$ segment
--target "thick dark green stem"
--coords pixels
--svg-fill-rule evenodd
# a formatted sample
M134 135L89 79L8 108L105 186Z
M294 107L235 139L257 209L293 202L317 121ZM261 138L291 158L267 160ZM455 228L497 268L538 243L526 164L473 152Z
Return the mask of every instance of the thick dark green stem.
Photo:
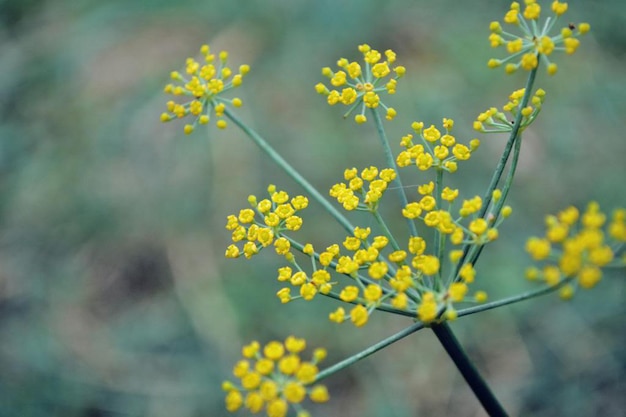
M507 413L491 391L491 390L479 373L472 362L468 357L449 327L446 322L440 324L432 325L432 329L448 354L453 361L487 413L491 416L507 416Z

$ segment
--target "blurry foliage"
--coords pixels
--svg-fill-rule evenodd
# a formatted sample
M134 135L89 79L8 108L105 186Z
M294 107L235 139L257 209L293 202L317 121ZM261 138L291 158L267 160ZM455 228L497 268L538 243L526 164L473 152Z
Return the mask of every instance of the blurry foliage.
M472 138L471 121L480 111L503 102L524 79L486 70L488 22L501 16L509 2L399 1L189 1L1 0L0 7L0 416L224 416L220 383L228 374L243 341L300 335L330 350L329 365L408 324L404 319L377 314L368 333L328 323L326 316L334 302L280 304L275 297L277 258L257 257L254 263L222 260L228 234L223 228L225 216L245 205L248 193L262 194L270 181L293 193L301 192L233 128L183 137L181 124L157 122L166 99L160 92L170 70L179 68L202 42L230 50L233 63L250 63L253 69L241 93L245 103L241 113L322 191L334 183L347 167L382 163L374 131L344 120L312 90L323 68L342 56L355 56L358 43L397 50L400 63L409 69L393 100L400 117L388 126L391 139L407 133L414 118L437 124L443 116L455 118L458 137ZM595 198L606 208L624 203L626 86L625 37L626 12L620 0L571 1L569 19L590 22L593 30L574 57L563 59L557 77L542 76L538 85L548 91L547 102L537 124L527 133L516 186L511 196L514 215L501 231L501 242L487 250L479 266L480 282L494 299L529 287L522 278L527 259L521 248L527 235L540 229L544 214ZM624 389L623 278L613 273L599 287L567 304L550 297L460 320L453 326L512 414L543 416L621 415ZM432 337L425 331L327 381L333 398L318 414L347 416L478 415L478 405ZM482 192L503 142L489 136L477 157L455 181L469 193ZM302 235L319 246L337 240L344 234L314 205L307 210ZM404 184L415 184L418 178L408 175Z

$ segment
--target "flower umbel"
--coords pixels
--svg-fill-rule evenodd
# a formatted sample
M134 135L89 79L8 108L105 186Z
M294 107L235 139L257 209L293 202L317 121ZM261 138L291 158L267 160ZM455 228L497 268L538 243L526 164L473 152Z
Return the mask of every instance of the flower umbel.
M365 114L366 108L376 109L380 106L384 109L387 120L392 120L396 115L396 109L388 107L381 101L380 93L385 91L389 94L395 94L398 79L405 74L405 66L391 66L396 60L396 53L390 49L384 52L385 61L382 54L365 43L357 47L363 55L365 66L364 70L357 61L350 62L345 58L340 58L336 63L341 69L335 73L329 66L322 69L322 74L330 79L330 84L338 89L330 89L322 83L318 83L315 88L318 93L326 96L329 106L341 103L350 107L344 118L356 110L360 109L354 119L359 124L367 122L367 118Z
M489 38L492 47L506 46L507 51L510 55L503 59L490 59L487 64L491 69L505 64L506 73L513 73L519 68L529 71L537 67L540 61L545 62L548 74L552 75L556 73L558 68L556 63L551 62L550 57L555 51L564 51L571 56L576 50L580 43L577 37L586 33L590 30L590 25L582 22L578 25L570 24L564 27L557 33L552 33L558 18L566 12L568 7L567 3L557 1L553 1L551 9L555 16L548 17L541 25L540 21L541 7L536 0L525 0L525 6L523 12L518 2L513 2L509 10L504 17L504 22L509 25L517 26L522 33L518 35L511 34L503 29L499 22L493 21L490 25L491 34Z
M396 161L399 167L404 167L415 164L420 171L425 171L431 168L442 169L452 173L457 170L457 162L469 160L472 152L476 150L480 145L480 141L476 139L471 140L468 146L457 142L456 138L451 134L452 128L454 123L452 119L443 118L443 124L444 134L433 125L424 129L424 122L414 122L411 126L418 137L420 143L415 144L413 140L414 138L412 134L404 136L401 141L401 146L407 149L398 154Z
M545 265L540 269L534 266L528 269L526 275L529 280L541 279L552 287L567 282L560 290L561 298L570 299L578 286L587 289L594 287L602 277L602 268L614 266L626 266L626 258L617 258L618 253L622 250L626 241L626 209L618 209L614 211L610 222L606 224L606 217L596 202L590 202L582 216L575 207L569 207L554 216L547 216L545 237L532 237L527 241L526 250L535 261L545 261Z
M249 65L240 65L238 74L233 74L233 70L227 66L228 53L222 50L217 56L210 52L209 45L203 45L200 50L204 59L204 63L199 63L193 58L186 58L186 76L175 70L171 74L172 83L166 85L164 91L169 94L191 98L191 100L184 103L178 103L172 100L167 102L167 111L161 114L161 121L167 122L176 118L183 118L190 115L194 121L185 125L184 130L186 134L192 133L196 125L209 123L212 110L217 118L216 126L221 129L226 128L227 122L223 118L227 103L239 108L242 104L242 100L238 98L226 99L222 94L241 85L244 75L249 72Z
M289 195L284 191L277 190L274 185L269 185L268 190L269 198L258 201L256 196L249 196L248 201L252 208L241 209L237 216L231 214L227 218L226 229L232 231L231 237L233 242L226 250L225 257L230 258L237 258L243 254L246 258L250 258L256 254L263 248L273 244L277 253L290 259L292 256L290 252L290 243L283 235L283 231L298 231L302 225L302 219L295 214L308 207L308 199L302 195L290 199ZM244 242L241 248L235 244L239 242Z
M243 358L233 367L233 375L240 380L238 384L226 380L221 386L226 393L225 404L228 412L235 412L243 406L255 415L265 409L268 417L285 417L292 406L300 415L306 415L301 403L308 396L311 401L321 403L329 400L329 393L324 385L313 385L317 377L318 371L317 364L326 357L326 350L322 348L315 349L310 361L302 361L300 354L306 347L306 341L289 335L284 342L272 341L262 347L256 340L242 348Z
M484 112L479 114L473 125L474 129L483 133L494 133L511 132L514 128L513 123L520 112L522 114L520 124L520 131L522 131L534 121L541 110L545 97L545 91L541 88L537 90L526 107L521 108L521 104L526 90L523 88L513 92L509 97L509 102L502 107L503 111L499 111L496 107L492 107ZM512 116L511 120L507 119L505 112L510 113Z

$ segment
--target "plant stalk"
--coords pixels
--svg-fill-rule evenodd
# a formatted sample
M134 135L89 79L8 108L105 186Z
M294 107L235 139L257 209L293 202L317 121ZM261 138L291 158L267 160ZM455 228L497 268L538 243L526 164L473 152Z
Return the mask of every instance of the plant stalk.
M279 154L255 131L249 127L226 107L224 114L234 123L262 150L296 182L306 190L313 199L323 206L325 210L341 224L348 233L352 234L354 231L354 227L345 216L344 216L332 205L326 199L315 187L311 184L292 166Z
M494 395L489 387L465 352L446 322L430 326L438 339L480 402L489 416L507 416L506 412Z

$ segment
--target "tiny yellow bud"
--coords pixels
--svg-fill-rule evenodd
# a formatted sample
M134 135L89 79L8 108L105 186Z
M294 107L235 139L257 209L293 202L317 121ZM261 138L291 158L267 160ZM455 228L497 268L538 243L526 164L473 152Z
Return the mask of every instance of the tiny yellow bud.
M184 126L184 133L188 135L192 133L194 129L195 128L191 125L188 124Z
M487 293L484 291L477 291L474 296L475 301L479 303L484 303L488 298Z
M580 34L584 34L590 31L590 25L587 23L581 23L579 26L579 30Z
M487 66L490 68L495 68L499 67L502 63L502 61L493 58L488 61Z
M359 114L355 116L355 122L358 124L362 124L366 122L367 120L366 116L362 114Z
M548 66L547 71L549 75L553 75L557 72L558 68L557 64L555 63L550 63Z

